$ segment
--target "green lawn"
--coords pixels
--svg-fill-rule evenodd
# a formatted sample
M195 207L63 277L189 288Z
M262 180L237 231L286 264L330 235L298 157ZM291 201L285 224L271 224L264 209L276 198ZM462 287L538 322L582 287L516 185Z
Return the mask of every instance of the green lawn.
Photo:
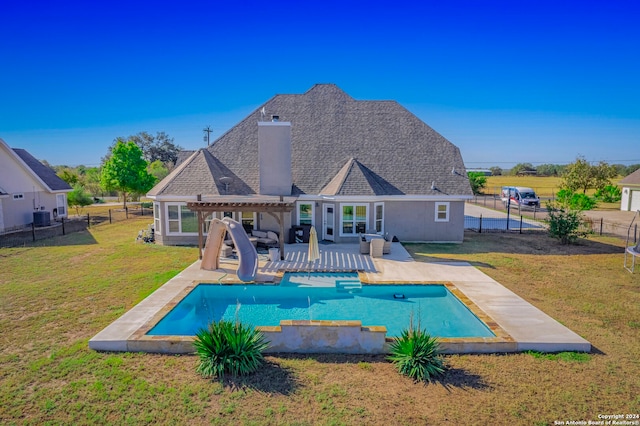
M622 268L621 241L596 237L576 247L562 246L542 235L467 234L463 245L407 245L418 261L467 260L593 343L596 350L591 354L447 355L448 372L440 381L425 386L398 375L383 356L268 356L266 366L253 376L219 382L202 379L195 372L197 360L194 356L92 352L88 347L89 339L197 258L196 248L166 247L136 243L137 230L145 228L151 218L140 218L92 227L89 231L44 241L37 245L0 250L0 424L261 424L322 425L357 424L552 424L557 420L597 420L598 414L640 413L640 272L633 276Z

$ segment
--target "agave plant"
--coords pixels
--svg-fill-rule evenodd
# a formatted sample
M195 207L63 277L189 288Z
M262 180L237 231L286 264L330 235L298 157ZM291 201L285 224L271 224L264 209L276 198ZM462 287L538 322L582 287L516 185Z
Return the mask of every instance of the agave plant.
M196 371L206 378L223 378L226 372L234 376L249 374L256 371L264 361L263 352L269 344L265 341L263 334L251 327L243 325L239 322L232 322L224 320L210 322L208 329L200 329L196 335L194 342L195 349L200 361Z
M445 371L444 361L440 353L440 345L437 337L431 337L426 331L419 328L414 328L412 321L409 328L402 331L401 335L391 344L390 349L391 354L387 357L396 367L400 373L409 377L417 381L429 381L433 377L441 374Z

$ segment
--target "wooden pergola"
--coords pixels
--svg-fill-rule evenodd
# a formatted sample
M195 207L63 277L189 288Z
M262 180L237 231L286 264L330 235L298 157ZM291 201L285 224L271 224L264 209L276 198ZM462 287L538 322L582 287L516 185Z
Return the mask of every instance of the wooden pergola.
M284 235L284 212L291 212L294 208L296 204L289 202L284 202L281 196L279 201L220 201L216 202L208 201L187 202L187 207L192 211L196 212L198 221L198 234L199 258L202 259L203 247L203 233L205 218L210 214L216 212L249 212L266 213L272 216L279 225L279 235L280 259L284 261L284 244L285 240Z

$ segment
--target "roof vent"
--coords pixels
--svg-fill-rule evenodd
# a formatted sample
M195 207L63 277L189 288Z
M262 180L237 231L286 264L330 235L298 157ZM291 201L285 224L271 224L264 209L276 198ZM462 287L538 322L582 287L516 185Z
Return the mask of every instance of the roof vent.
M278 122L279 120L279 116L277 115L272 115L272 120L270 121L274 122Z

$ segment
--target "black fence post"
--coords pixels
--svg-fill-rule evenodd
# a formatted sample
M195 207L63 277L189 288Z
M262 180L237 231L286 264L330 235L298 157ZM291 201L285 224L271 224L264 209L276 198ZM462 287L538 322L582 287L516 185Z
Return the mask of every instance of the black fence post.
M35 242L36 240L35 227L35 223L33 222L31 223L32 233L32 241Z
M519 233L522 234L523 217L521 214L520 219L520 226Z
M62 230L62 234L65 235L66 235L65 230L65 224L64 217L61 217Z
M91 214L87 213L87 227L90 228L90 215Z
M600 221L600 230L599 235L602 236L603 232L603 218L601 218Z
M482 213L479 218L479 233L482 233L482 219L483 221Z
M142 204L140 204L141 217L142 216L144 216L144 208Z
M128 208L129 207L125 206L125 218L128 219Z
M110 208L109 211L109 223L112 224L112 213Z

